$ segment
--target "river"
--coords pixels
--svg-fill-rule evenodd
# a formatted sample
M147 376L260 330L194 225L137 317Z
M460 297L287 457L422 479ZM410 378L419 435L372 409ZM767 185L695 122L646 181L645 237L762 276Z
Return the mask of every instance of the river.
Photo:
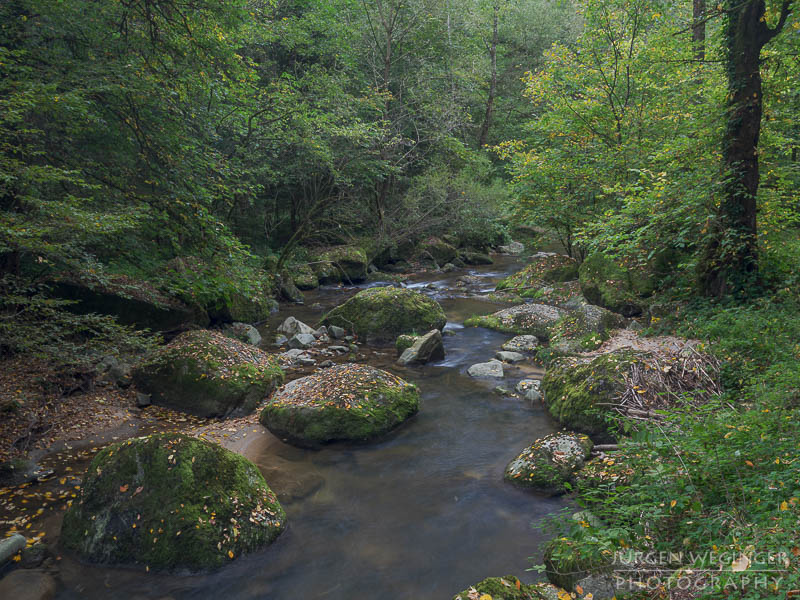
M525 570L540 560L542 543L550 536L532 526L567 505L566 500L541 498L506 484L502 477L505 466L526 445L558 428L541 406L495 394L492 389L501 382L474 380L465 373L469 365L490 359L509 336L484 329L463 328L462 321L473 313L487 314L499 308L485 297L498 279L520 267L519 260L501 256L495 266L470 269L470 284L458 288L458 278L466 273L417 275L409 285L438 298L448 315L445 361L409 370L396 366L393 348L364 349L368 363L391 370L419 386L422 397L421 411L386 439L367 445L335 444L320 450L305 450L286 445L264 430L251 437L240 450L255 462L281 498L289 518L287 530L270 548L241 558L217 572L208 575L154 574L138 570L88 566L64 555L59 563L60 589L57 599L236 599L304 600L321 599L446 599L486 577L513 574L530 583L540 577ZM291 314L312 324L324 310L358 290L327 288L308 294L306 307L285 306L269 326ZM520 378L542 376L535 364L509 370L503 385L511 389Z

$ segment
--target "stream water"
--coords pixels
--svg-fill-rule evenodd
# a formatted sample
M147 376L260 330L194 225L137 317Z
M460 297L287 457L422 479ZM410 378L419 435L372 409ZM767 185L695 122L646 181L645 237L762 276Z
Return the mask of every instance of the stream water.
M397 368L393 349L379 349L368 356L368 361L418 384L423 398L420 413L386 439L369 445L333 445L317 451L294 448L263 432L244 449L281 497L289 519L288 529L269 549L243 557L215 573L204 575L165 575L85 565L65 556L60 563L61 590L57 599L235 599L308 600L315 599L445 599L488 576L514 574L529 582L538 577L524 570L540 559L540 545L548 536L531 526L566 505L565 500L545 499L519 490L502 481L504 467L525 445L557 428L541 407L492 393L499 382L511 389L522 377L538 377L541 373L535 365L510 369L505 382L474 380L464 372L472 364L490 359L509 336L482 329L464 328L461 324L469 314L494 312L499 307L482 297L497 280L520 265L504 258L494 266L473 270L470 284L457 289L456 278L465 274L419 276L409 284L440 299L448 315L445 361L420 368ZM277 321L290 314L313 323L323 309L356 290L325 289L309 294L306 307L288 307L276 317Z

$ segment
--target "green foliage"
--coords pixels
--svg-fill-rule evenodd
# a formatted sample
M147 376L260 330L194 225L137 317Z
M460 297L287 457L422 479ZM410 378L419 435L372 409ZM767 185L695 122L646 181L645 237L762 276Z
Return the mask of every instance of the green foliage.
M144 331L136 331L131 328L117 324L113 318L94 314L75 314L66 310L73 302L51 298L46 286L32 286L25 281L6 274L0 281L0 355L25 354L42 360L55 367L56 374L62 380L54 383L69 387L75 383L74 378L92 377L101 358L110 355L135 355L144 353L155 347L160 339Z

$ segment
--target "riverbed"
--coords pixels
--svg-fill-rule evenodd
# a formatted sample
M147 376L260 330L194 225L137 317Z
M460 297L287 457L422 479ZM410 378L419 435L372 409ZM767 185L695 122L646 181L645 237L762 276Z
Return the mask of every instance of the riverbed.
M505 484L502 477L505 465L532 441L558 429L541 406L493 392L497 384L512 389L521 378L539 378L542 372L534 363L508 369L506 381L473 379L465 373L470 365L488 360L510 336L483 329L463 328L463 319L473 314L486 314L501 307L486 297L498 279L520 267L519 260L501 256L495 265L454 272L420 274L404 284L439 299L448 315L445 339L446 359L418 368L399 368L393 348L361 348L362 360L394 372L419 386L423 400L418 414L381 442L361 445L335 444L316 451L286 445L258 425L234 445L256 463L281 499L288 516L288 529L270 548L241 558L215 573L204 575L146 573L139 570L84 565L66 555L59 560L60 600L132 598L271 600L379 598L383 600L447 598L485 577L513 574L528 582L540 577L526 570L541 559L541 544L551 537L533 526L568 504L564 499L545 499ZM356 292L358 288L326 288L308 293L305 307L286 305L263 330L269 336L275 324L290 315L313 324L323 311Z

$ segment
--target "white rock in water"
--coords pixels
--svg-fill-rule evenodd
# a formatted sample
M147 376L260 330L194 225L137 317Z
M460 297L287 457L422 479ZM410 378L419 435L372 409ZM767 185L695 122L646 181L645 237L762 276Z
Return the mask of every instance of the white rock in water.
M468 374L473 377L479 377L502 378L504 377L503 364L498 360L493 360L486 362L472 365L467 371Z
M524 361L527 358L522 354L517 352L505 351L498 351L495 356L499 361L510 363L515 363Z
M293 317L289 316L280 326L277 331L291 337L297 334L303 334L314 335L315 331L314 329Z

